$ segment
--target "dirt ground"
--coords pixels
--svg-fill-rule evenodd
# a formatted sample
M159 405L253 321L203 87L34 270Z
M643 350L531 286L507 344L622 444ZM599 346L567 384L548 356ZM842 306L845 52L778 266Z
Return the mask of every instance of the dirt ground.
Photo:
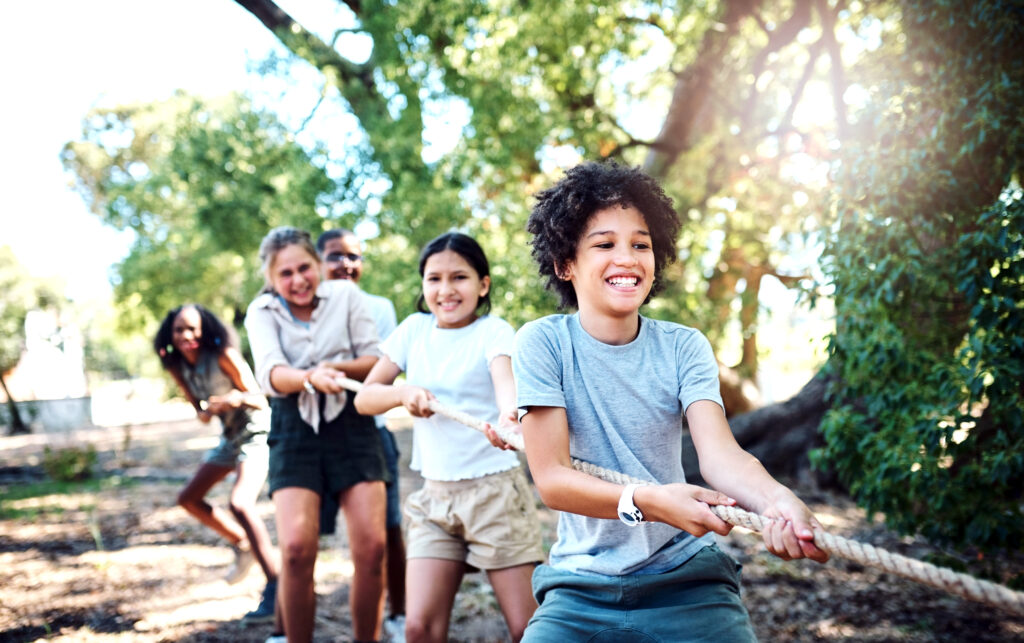
M244 627L237 619L256 605L263 582L257 567L237 586L222 581L231 560L231 551L175 504L176 493L216 437L210 427L191 421L79 430L58 440L46 435L0 437L0 641L262 642L271 631L270 625ZM737 528L720 543L744 565L742 593L761 641L1024 641L1024 618L838 558L822 566L804 561L787 563L766 554L757 536ZM342 521L338 536L324 537L316 570L317 641L347 641L351 636L347 602L351 567ZM925 544L893 535L840 495L807 489L797 489L832 533L918 558L935 551ZM93 443L99 451L101 483L82 493L23 494L26 485L46 480L38 463L46 443L60 445ZM451 641L486 642L508 640L487 580L477 574L468 576L457 599L451 631ZM419 487L421 479L407 468L412 431L398 430L403 457L400 486L403 496ZM552 541L556 516L537 502L548 546ZM259 507L273 535L272 505L265 496ZM213 501L225 502L229 487L225 482L214 489ZM1024 570L1024 560L1006 561L1007 575Z

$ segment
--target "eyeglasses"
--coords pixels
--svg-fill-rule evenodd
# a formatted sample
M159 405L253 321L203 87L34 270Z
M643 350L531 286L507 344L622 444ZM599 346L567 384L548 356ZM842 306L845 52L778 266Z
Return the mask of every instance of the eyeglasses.
M354 253L331 253L325 256L325 261L331 263L339 263L347 259L350 262L358 262L362 260L362 256Z

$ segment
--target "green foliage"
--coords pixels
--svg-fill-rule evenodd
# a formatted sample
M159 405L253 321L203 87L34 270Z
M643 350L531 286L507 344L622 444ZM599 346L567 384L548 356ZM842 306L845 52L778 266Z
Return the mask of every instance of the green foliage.
M44 447L42 462L43 469L51 479L60 482L70 482L83 480L93 477L93 469L97 460L97 453L94 445L88 443L85 447L75 446L70 446L59 448Z
M680 75L700 57L702 38L718 29L727 3L681 2L480 2L415 0L397 3L375 1L358 5L352 23L375 43L366 63L353 63L296 25L274 31L298 57L317 66L344 97L373 148L371 170L389 181L380 212L371 216L383 235L372 243L394 248L399 237L406 241L405 261L431 237L454 227L478 235L495 267L496 289L504 299L496 308L515 322L555 311L555 299L545 292L529 256L528 236L522 234L534 191L550 185L574 159L613 157L631 164L643 164ZM808 65L805 47L798 45L775 52L779 61L764 68L775 81L753 101L748 78L766 38L762 24L781 24L792 7L763 7L760 21L748 20L719 62L708 104L687 151L662 178L688 220L669 290L646 313L699 326L715 340L724 338L724 325L735 322L733 290L709 300L707 288L720 254L739 257L753 265L780 265L789 256L787 271L805 275L816 251L807 251L807 232L819 224L824 162L834 128L801 133L803 141L779 131L790 88ZM400 315L410 309L416 287L412 261L401 266L391 254L374 259L366 289L395 298ZM432 154L422 143L446 113L465 114L456 144L444 153ZM789 160L800 152L820 167L813 177L794 170ZM376 283L383 270L394 285L393 294ZM821 23L808 22L809 33L821 33ZM855 26L862 16L850 15L849 23ZM825 76L810 65L818 82ZM794 190L806 197L796 204ZM288 71L274 60L278 73Z
M1024 131L1018 118L1024 106L1024 62L1015 46L1024 36L1024 16L997 2L948 2L903 2L907 43L889 73L875 80L873 101L858 117L860 139L845 152L840 177L839 218L826 255L836 291L838 318L828 369L837 378L831 392L833 407L821 427L828 446L816 457L829 462L869 511L884 512L889 525L904 533L919 533L938 543L989 550L1024 550L1024 520L1020 492L1024 485L1024 291L1024 198L1018 181L1024 150Z
M98 110L86 117L82 140L67 144L63 156L64 166L76 175L80 192L95 213L115 228L135 231L136 238L127 257L115 267L115 297L119 303L119 326L122 331L147 330L171 308L189 301L201 302L229 321L241 322L241 314L264 282L256 253L261 238L272 227L286 224L306 228L315 234L324 229L327 217L352 225L339 201L346 195L344 178L336 181L329 176L321 149L305 150L272 113L254 108L248 100L236 95L206 101L180 93L163 103Z

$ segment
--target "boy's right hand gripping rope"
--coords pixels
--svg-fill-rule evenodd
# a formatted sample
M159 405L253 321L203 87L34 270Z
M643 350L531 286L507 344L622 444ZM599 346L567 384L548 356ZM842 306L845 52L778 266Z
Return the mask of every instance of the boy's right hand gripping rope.
M1024 615L1024 592L1015 591L998 584L884 550L873 546L834 535L820 529L814 529L814 542L819 548L832 554L905 577L959 596L1005 609L1017 615ZM507 443L519 451L526 451L521 434L513 433L431 400L429 406L432 411L484 433L489 426ZM733 506L717 505L709 507L717 516L733 525L760 533L771 519ZM613 483L622 484L650 482L573 458L572 463L574 469ZM340 386L357 393L362 386L360 382L346 378L337 378Z

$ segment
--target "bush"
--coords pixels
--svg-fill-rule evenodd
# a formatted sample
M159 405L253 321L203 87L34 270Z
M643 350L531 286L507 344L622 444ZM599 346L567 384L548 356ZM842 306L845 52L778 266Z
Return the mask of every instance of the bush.
M91 443L84 447L66 447L58 449L52 449L48 446L44 447L42 466L47 475L54 480L65 482L84 480L93 477L93 468L97 460L96 449Z
M884 513L888 525L904 534L920 534L938 544L988 552L1024 550L1024 394L1024 213L1024 193L1019 182L1024 141L1019 115L1024 106L1024 61L1012 47L1024 32L1024 15L995 2L962 3L944 0L905 3L907 47L894 77L878 85L879 95L892 90L891 100L877 102L858 116L865 135L844 151L835 231L825 254L836 290L837 326L827 370L834 376L830 396L831 409L821 425L826 446L815 460L834 469L867 511Z

